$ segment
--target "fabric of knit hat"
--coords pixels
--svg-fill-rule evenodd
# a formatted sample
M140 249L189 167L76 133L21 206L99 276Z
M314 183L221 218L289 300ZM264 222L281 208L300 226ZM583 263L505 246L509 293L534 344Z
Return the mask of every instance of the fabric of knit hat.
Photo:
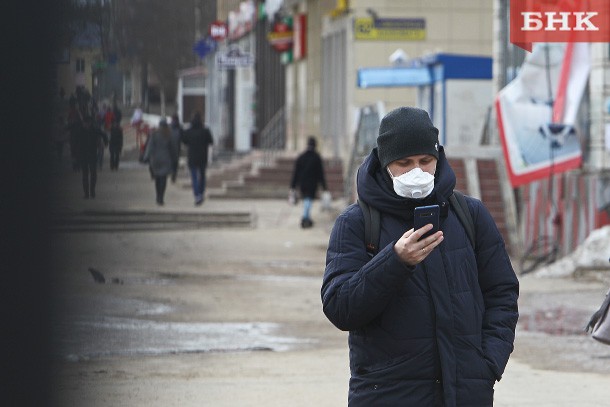
M381 121L379 129L379 135L377 139L378 155L382 167L386 167L390 162L409 156L424 154L428 154L434 156L437 160L439 156L438 149L438 129L433 125L428 113L424 110L412 107L400 107L388 113Z

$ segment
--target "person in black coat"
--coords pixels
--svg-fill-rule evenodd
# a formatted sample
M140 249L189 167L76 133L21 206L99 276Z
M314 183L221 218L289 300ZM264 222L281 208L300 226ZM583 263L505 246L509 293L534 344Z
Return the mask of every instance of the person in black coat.
M79 153L78 156L82 174L82 182L85 199L95 198L95 190L97 178L98 148L104 145L108 145L108 139L105 133L98 128L92 116L85 116L78 140L77 144Z
M307 150L298 156L294 166L290 187L292 194L298 185L303 201L303 213L301 223L301 228L308 228L313 226L313 221L310 215L313 199L315 198L320 184L325 192L327 190L322 159L316 149L316 140L313 136L309 136L307 143Z
M122 151L124 138L122 129L119 121L115 118L112 123L110 131L109 151L110 155L110 170L118 170L119 164L119 159Z
M488 407L493 405L494 384L501 378L513 348L518 312L519 283L512 267L502 238L490 213L479 200L465 196L475 227L474 245L469 239L449 200L456 183L456 177L438 141L438 133L425 110L403 106L387 114L381 121L377 145L359 168L357 176L358 198L381 213L379 251L373 256L366 249L363 212L358 204L352 204L337 218L330 236L321 291L323 312L336 327L349 333L350 373L348 401L350 406ZM426 238L421 237L433 227L429 224L414 231L414 208L428 205L440 205L440 229Z
M206 184L206 171L208 160L209 146L213 144L213 138L209 129L203 125L200 113L196 113L192 119L190 128L183 132L181 140L188 148L187 159L187 164L189 168L191 176L193 192L195 199L195 205L201 205L204 200Z

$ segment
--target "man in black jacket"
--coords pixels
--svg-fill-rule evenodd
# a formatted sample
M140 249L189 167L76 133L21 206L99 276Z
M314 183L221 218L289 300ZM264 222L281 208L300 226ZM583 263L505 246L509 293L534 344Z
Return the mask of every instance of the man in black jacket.
M82 182L84 193L84 199L95 198L95 191L97 175L98 149L108 145L108 137L97 125L92 116L85 116L83 122L83 126L80 130L79 139L77 144L79 152L78 157L82 173Z
M350 363L349 406L488 407L493 405L494 383L501 378L513 348L518 312L519 284L506 251L504 242L490 214L481 201L470 197L464 197L474 222L474 245L449 202L457 180L438 141L438 129L433 126L427 112L417 108L403 107L391 111L381 120L377 145L359 168L357 179L358 198L381 213L378 252L371 258L364 241L365 231L363 212L358 204L350 205L336 220L330 237L321 292L324 313L337 328L349 332ZM432 228L431 224L414 229L414 208L438 204L440 215L440 229L428 237L422 237Z
M316 141L314 137L310 136L307 143L307 149L296 160L290 186L291 192L293 194L297 186L299 186L302 199L303 199L303 213L301 223L301 228L308 228L314 226L310 214L312 202L316 195L319 183L325 192L327 189L322 160L316 149Z
M187 159L187 163L190 171L192 182L192 186L195 199L195 205L198 206L203 203L206 184L206 171L208 159L208 152L209 146L213 144L213 140L212 135L209 129L203 125L200 113L196 113L192 120L190 128L183 133L181 140L188 148Z

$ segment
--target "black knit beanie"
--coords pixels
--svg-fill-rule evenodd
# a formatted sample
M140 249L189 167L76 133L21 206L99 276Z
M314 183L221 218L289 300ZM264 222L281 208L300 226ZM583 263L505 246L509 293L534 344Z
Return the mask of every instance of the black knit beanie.
M433 124L427 112L419 108L407 107L400 107L388 113L381 121L377 140L378 152L378 156L382 167L386 167L390 163L395 160L414 155L427 154L434 156L437 160L439 158L438 147L439 147L438 136L439 131Z

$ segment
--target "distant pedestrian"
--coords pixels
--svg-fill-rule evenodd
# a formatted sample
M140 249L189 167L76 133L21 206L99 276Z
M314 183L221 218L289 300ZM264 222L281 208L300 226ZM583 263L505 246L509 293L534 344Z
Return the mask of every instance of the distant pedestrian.
M115 118L113 109L112 109L109 105L104 113L103 119L103 123L104 129L108 134L110 131L110 129Z
M85 116L78 140L79 158L80 167L82 171L82 182L85 199L95 198L96 194L97 168L97 157L99 145L108 142L105 133L101 131L95 122L95 118L91 116Z
M113 112L114 120L116 120L119 124L120 126L122 119L122 112L120 108L118 106L116 102L113 105Z
M68 128L63 116L59 116L55 126L53 130L52 138L58 160L61 161L63 157L63 153L64 145L67 140L68 136Z
M195 199L195 205L201 205L204 200L206 184L206 171L208 160L209 146L213 144L213 138L209 129L203 125L200 114L196 113L192 120L190 128L183 133L182 141L188 148L187 160L191 176L193 192Z
M76 98L72 95L69 101L69 106L66 126L69 135L68 142L69 140L70 153L72 161L72 169L76 172L80 169L79 150L79 139L83 125L80 111L78 110Z
M149 162L151 173L155 180L156 202L159 205L164 205L164 196L167 184L167 178L172 172L177 155L171 137L171 131L165 119L162 119L159 124L159 128L153 132L147 143L144 155L144 161Z
M293 194L298 186L299 188L301 197L303 201L303 213L301 223L301 228L309 228L313 226L313 221L310 214L313 201L315 199L319 184L325 192L327 189L324 173L323 163L320 155L316 150L316 140L313 136L309 136L307 143L307 148L296 160L290 186L291 192Z
M110 130L109 152L110 154L110 170L118 170L119 165L119 161L123 146L123 131L121 127L119 122L115 119L112 123Z
M171 177L172 182L176 181L179 159L181 152L181 140L183 131L178 115L174 114L172 117L171 123L170 125L172 134L172 138L178 159L175 162Z
M140 106L137 106L134 111L130 123L136 130L136 147L141 148L144 142L142 138L143 113L143 112Z

